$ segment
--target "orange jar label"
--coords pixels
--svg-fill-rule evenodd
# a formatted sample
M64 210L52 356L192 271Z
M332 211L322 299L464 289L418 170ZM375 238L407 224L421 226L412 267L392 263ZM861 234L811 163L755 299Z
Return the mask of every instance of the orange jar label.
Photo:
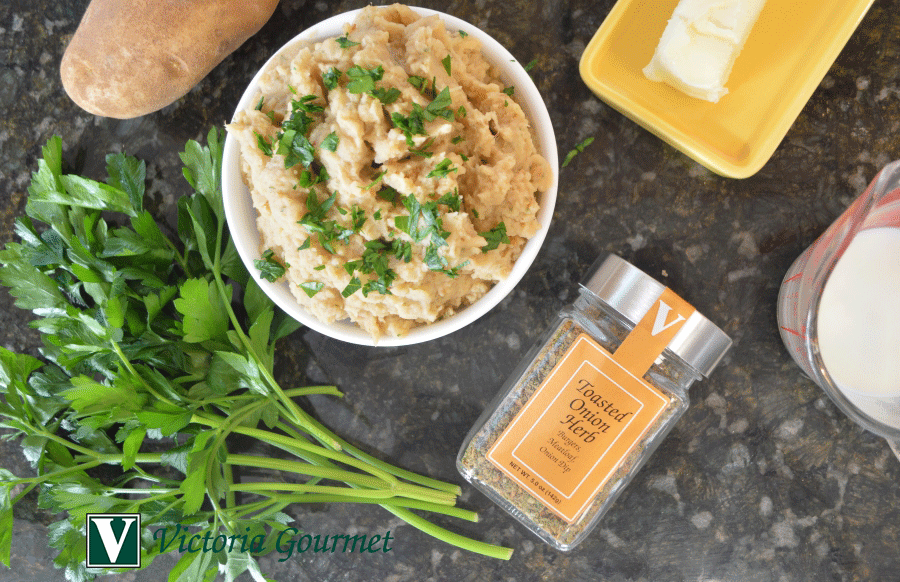
M585 333L580 334L487 453L488 459L498 468L567 522L573 524L590 504L607 481L611 479L649 427L671 403L671 398L649 384L641 378L694 309L668 290L613 355ZM621 350L624 362L617 361ZM664 344L658 336L665 336Z

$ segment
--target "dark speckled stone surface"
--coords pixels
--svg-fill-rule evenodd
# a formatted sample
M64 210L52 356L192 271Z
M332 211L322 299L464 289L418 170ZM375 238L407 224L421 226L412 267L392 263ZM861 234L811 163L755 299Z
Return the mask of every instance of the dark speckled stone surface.
M343 402L319 398L311 403L325 423L379 455L412 470L461 484L453 463L462 438L518 360L559 309L575 297L575 283L600 252L615 251L670 286L733 336L734 347L712 378L692 387L692 407L588 540L571 554L559 553L541 543L479 493L464 485L461 504L481 513L481 523L440 522L459 532L516 549L509 563L467 554L426 537L375 506L291 507L298 526L313 534L394 532L394 552L376 556L307 554L279 563L276 556L263 559L263 570L277 581L546 581L683 582L889 581L900 577L900 466L884 441L854 426L792 362L779 339L774 308L780 280L794 258L859 194L881 166L900 156L900 0L877 0L768 164L755 176L741 181L717 177L596 99L578 77L577 60L613 4L612 0L539 2L475 0L420 3L471 21L498 39L522 62L539 59L533 74L549 107L562 154L590 135L597 140L561 173L559 199L550 234L532 269L503 304L468 328L440 340L402 349L347 346L311 331L300 332L281 345L278 370L285 383L333 382L347 393ZM225 123L245 85L269 54L305 27L365 2L283 0L271 21L183 99L155 114L125 122L85 114L66 98L58 79L58 62L88 0L6 0L0 8L0 237L9 242L42 144L55 133L62 136L67 159L84 159L84 173L100 177L105 152L123 150L147 160L153 212L165 217L184 188L177 152L188 138L202 138L211 125ZM0 568L0 581L63 581L46 543L47 516L30 497L16 508L12 569ZM4 289L0 294L0 333L4 347L33 352L40 343ZM178 556L163 556L146 571L122 574L116 581L162 581ZM17 442L0 442L2 465L20 474L30 473Z

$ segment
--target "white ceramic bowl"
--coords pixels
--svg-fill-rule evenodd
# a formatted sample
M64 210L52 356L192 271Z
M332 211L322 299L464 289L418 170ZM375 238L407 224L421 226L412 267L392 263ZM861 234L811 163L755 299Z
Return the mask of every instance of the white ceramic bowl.
M261 243L256 223L257 212L252 205L251 196L241 177L239 143L229 135L225 140L222 182L226 219L241 259L264 292L286 313L308 327L333 338L356 344L386 346L408 345L435 339L455 331L476 320L500 302L522 278L534 260L547 234L556 200L558 181L558 156L554 132L548 112L535 84L519 62L495 40L478 28L458 18L425 8L413 8L416 12L424 16L438 13L449 30L461 30L481 41L483 56L501 71L501 76L506 85L515 85L515 97L529 118L537 138L536 146L549 163L553 176L551 187L541 194L538 218L542 228L526 244L509 277L498 283L486 294L476 302L448 318L415 328L403 337L381 337L377 341L351 321L325 323L315 318L299 304L284 281L272 283L262 278L253 263L261 254ZM345 25L355 20L359 10L353 10L330 18L302 32L276 52L250 82L236 109L236 113L253 106L259 79L268 66L282 53L303 45L343 34Z

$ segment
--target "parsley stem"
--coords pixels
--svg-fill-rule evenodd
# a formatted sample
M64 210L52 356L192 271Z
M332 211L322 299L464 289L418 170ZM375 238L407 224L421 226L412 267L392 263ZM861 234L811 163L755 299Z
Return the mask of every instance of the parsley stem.
M229 296L226 291L220 268L216 267L213 271L215 283L223 304L226 308L230 320L235 332L247 353L253 360L268 385L283 403L299 425L311 427L309 432L319 440L336 450L340 450L340 444L326 431L322 431L312 423L312 418L296 405L282 390L268 368L257 353L243 329L231 304ZM220 250L217 254L216 263L218 261Z
M295 461L276 459L266 457L237 454L232 453L227 456L225 462L235 465L289 472L352 483L367 487L378 488L386 483L380 479L367 476L336 468L316 466L310 464Z
M230 519L236 520L254 512L277 505L281 502L268 498L267 499L251 503L248 503L237 506L229 510Z
M17 479L16 482L21 484L28 483L29 485L22 490L16 497L11 500L10 504L14 505L35 487L41 483L47 481L76 472L82 472L100 465L102 462L98 460L94 460L70 467L34 477Z
M355 496L335 494L305 493L305 492L286 494L259 491L259 493L267 496L271 501L280 500L288 504L295 503L358 503L386 505L432 512L473 522L479 522L477 513L459 508L440 504L436 504L425 501L395 497L391 498L382 498L370 497L362 498ZM262 483L268 486L272 483Z
M151 394L156 398L171 405L179 408L183 408L183 406L158 393L137 371L122 350L118 342L112 341L111 343L114 350L122 363L131 375Z
M222 469L226 484L226 506L230 508L236 506L236 499L234 491L234 486L235 484L233 472L231 465L223 465Z
M323 385L319 386L307 386L283 390L286 397L296 397L312 395L327 395L339 397L343 397L343 393L338 390L336 386L330 385ZM221 396L198 401L198 405L202 406L207 405L221 403L231 403L243 400L255 400L259 398L259 394L250 392L243 394Z
M164 455L160 453L139 453L134 456L134 464L143 463L162 464ZM119 464L124 460L125 456L124 454L104 454L92 453L92 455L99 464Z
M434 525L423 518L402 507L396 507L388 503L380 503L381 506L406 522L427 534L447 543L475 553L506 560L512 556L512 549L485 543L465 537ZM333 465L327 460L322 459L322 464L327 467ZM406 504L411 508L414 504Z
M347 495L347 487L320 485L310 485L298 483L256 482L238 484L234 486L234 491L247 492L254 492L269 496L274 491L289 491L299 493L332 494L341 495ZM373 489L355 490L349 497L361 499L386 499L398 496L393 489Z
M513 553L512 549L475 540L450 531L433 524L421 517L404 508L394 507L387 505L382 505L386 509L410 525L431 536L450 544L472 552L499 559L509 560Z
M93 450L82 447L68 440L53 433L51 433L42 429L37 429L36 433L43 437L58 443L72 450L88 456L96 456L97 453Z
M392 474L343 453L310 443L303 439L296 439L265 430L242 426L237 426L232 429L234 433L255 438L271 444L277 443L296 453L297 450L308 452L352 466L362 470L390 485L394 485L398 483L397 479ZM195 414L192 419L193 422L210 426L219 426L224 419L215 419Z
M373 477L369 477L333 467L312 465L308 463L236 454L229 454L224 461L229 464L285 471L340 481L361 486L370 489L380 489L385 485L384 481ZM390 487L397 495L405 497L449 505L455 505L455 496L403 483L399 483Z
M161 496L166 496L179 493L177 489L168 488L164 489L158 488L109 488L104 491L111 494L147 494L152 496L139 501L142 503L148 500L152 500Z
M364 461L409 481L458 496L461 492L461 488L457 485L431 478L393 466L361 450L349 443L339 437L335 437L346 452ZM324 425L320 425L322 429L327 430ZM319 422L314 420L312 422L317 423Z

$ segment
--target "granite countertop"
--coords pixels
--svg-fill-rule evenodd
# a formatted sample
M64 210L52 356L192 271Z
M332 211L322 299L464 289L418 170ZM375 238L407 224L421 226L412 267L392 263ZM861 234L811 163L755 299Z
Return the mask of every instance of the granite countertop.
M263 571L278 581L458 580L573 581L895 581L900 569L900 464L884 441L856 426L794 365L779 336L774 309L779 285L790 264L866 185L883 165L900 156L900 0L877 0L769 162L756 175L740 181L716 176L595 98L578 76L578 61L585 46L613 6L613 0L545 2L479 0L417 3L453 14L485 29L523 62L538 59L533 74L548 106L562 155L588 136L596 141L560 173L559 197L550 233L534 265L506 300L474 324L445 338L410 347L372 348L344 344L302 329L279 346L278 370L289 382L333 382L347 394L343 401L316 399L316 415L347 438L402 467L464 485L460 505L480 512L480 523L445 523L460 533L516 549L509 563L469 554L429 538L376 506L290 507L300 529L324 534L393 532L393 552L377 556L304 554L279 563L277 553L262 560ZM459 477L453 463L464 436L526 350L576 293L576 283L602 252L616 252L675 290L734 338L734 346L712 377L691 387L692 406L586 542L569 554L546 546ZM84 174L102 175L105 153L122 150L146 160L152 209L163 215L186 188L177 154L188 139L199 139L229 118L243 88L268 55L303 28L366 2L283 0L264 29L222 63L188 95L157 113L126 121L95 117L77 108L61 89L57 65L88 1L11 0L0 7L0 241L13 241L13 222L23 211L30 176L49 136L61 135L67 158L84 160ZM15 508L12 569L0 566L0 581L65 579L53 566L45 536L52 520L31 495ZM3 347L34 353L40 342L4 288L0 293L0 331ZM159 557L149 569L108 579L162 581L178 555ZM32 472L16 441L1 441L2 465L20 475Z

